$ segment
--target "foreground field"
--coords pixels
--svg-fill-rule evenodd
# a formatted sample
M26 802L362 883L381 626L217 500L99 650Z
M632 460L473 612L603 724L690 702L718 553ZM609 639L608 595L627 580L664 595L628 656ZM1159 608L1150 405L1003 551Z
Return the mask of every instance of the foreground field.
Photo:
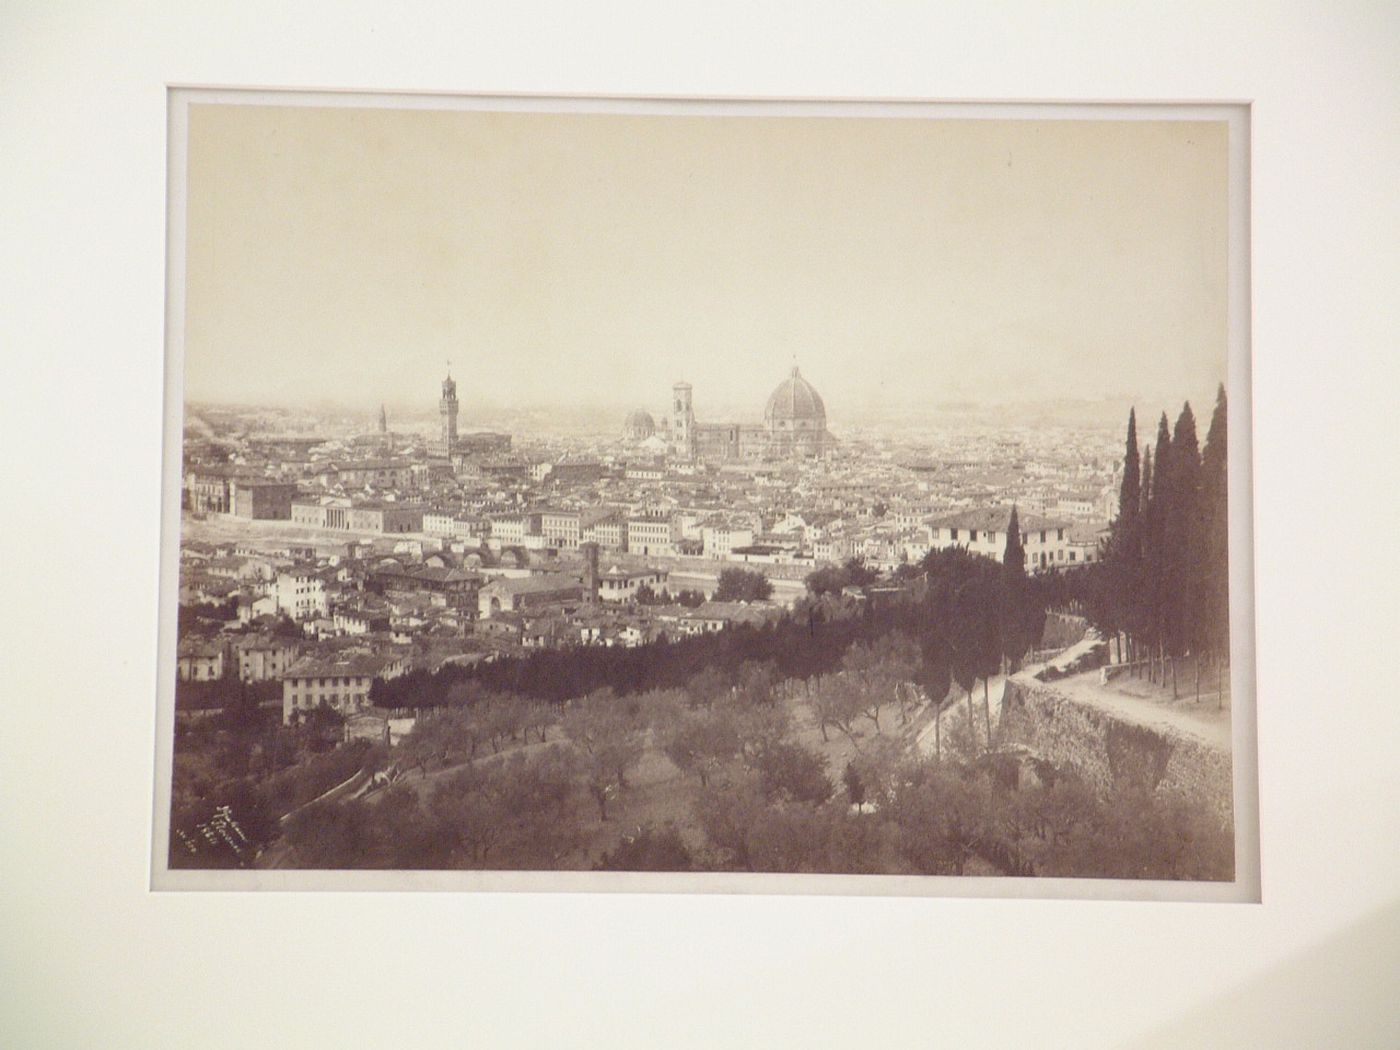
M647 828L673 827L692 851L700 854L707 845L706 834L696 814L695 801L701 786L696 775L684 773L663 751L664 729L649 729L641 756L626 775L627 786L607 800L607 820L602 819L598 807L584 798L577 799L569 814L580 836L580 844L557 864L558 869L590 870L626 839ZM877 733L872 725L854 726L850 736L829 727L824 739L820 724L803 690L793 689L775 701L787 713L788 729L784 739L818 756L834 794L841 791L840 775L848 763L860 759L877 739L893 753L912 755L916 732L927 723L929 711L923 710L924 719L916 719L912 710L907 724L894 715L893 724ZM563 733L557 730L544 741L516 742L503 746L498 753L487 748L474 760L430 768L419 765L405 772L397 783L411 790L426 805L435 790L469 765L488 768L511 760L537 756L548 749L563 746ZM366 802L374 806L386 796L383 788L365 795Z

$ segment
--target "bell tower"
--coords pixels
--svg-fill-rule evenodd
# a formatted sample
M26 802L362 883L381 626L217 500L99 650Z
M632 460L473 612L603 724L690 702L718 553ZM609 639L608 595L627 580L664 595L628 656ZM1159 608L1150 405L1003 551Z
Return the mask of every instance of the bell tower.
M456 384L451 376L449 361L447 375L442 384L442 392L440 401L441 441L446 455L451 456L455 448L458 434L457 425L459 405L456 390Z
M674 455L678 458L688 460L693 458L695 453L694 424L692 401L692 388L690 384L682 381L673 385L673 395L671 437Z

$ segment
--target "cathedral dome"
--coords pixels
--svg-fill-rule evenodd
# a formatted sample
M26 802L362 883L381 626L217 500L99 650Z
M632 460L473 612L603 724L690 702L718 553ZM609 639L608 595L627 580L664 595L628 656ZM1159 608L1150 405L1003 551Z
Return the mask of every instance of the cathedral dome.
M624 425L624 436L630 440L645 440L656 433L656 425L654 419L649 413L643 410L638 410L629 414Z
M789 376L774 390L767 403L764 416L765 422L770 424L788 421L819 424L824 427L826 418L825 406L821 397L809 382L800 376L799 370L794 366Z

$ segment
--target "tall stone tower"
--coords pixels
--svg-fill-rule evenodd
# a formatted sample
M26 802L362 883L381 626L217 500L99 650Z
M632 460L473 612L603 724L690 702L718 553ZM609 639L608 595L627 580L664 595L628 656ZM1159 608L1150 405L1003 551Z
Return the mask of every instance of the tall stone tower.
M456 390L456 384L450 374L450 365L448 374L442 383L442 393L440 401L441 433L441 442L445 454L450 456L455 449L458 434L457 423L459 405Z
M595 542L590 541L580 544L580 550L584 558L583 589L583 602L587 605L596 605L599 601L599 545Z
M379 432L381 436L386 436L388 431L387 422L387 416L385 406L381 403L381 410L379 416Z
M691 384L682 381L673 385L673 395L671 437L673 454L678 458L688 460L694 458L695 448L694 422Z

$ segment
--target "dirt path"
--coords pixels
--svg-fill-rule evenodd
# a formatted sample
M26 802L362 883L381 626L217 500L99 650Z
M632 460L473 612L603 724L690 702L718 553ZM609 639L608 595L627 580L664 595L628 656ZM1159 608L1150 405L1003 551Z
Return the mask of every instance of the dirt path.
M935 716L928 717L927 724L919 730L915 743L919 754L933 755L937 749L938 738L941 734L945 748L948 742L951 719L967 708L967 693L954 686L957 696ZM1005 675L993 675L987 683L985 696L990 708L994 734L999 723L1006 679ZM983 729L985 716L983 688L980 683L973 688L972 699L972 711L974 724L980 733Z
M1171 729L1216 748L1229 751L1231 747L1231 722L1229 709L1218 710L1213 701L1202 699L1199 703L1189 699L1157 699L1127 694L1101 682L1099 672L1092 671L1047 683L1035 683L1068 697L1076 702L1092 706L1133 723L1153 728Z
M517 742L503 747L500 752L493 752L489 744L481 744L477 756L447 766L426 770L421 767L411 767L398 782L412 788L424 802L431 788L469 766L489 764L494 761L504 761L516 754L529 755L559 744L567 745L567 739L558 730L543 743L537 739L527 743ZM368 790L361 799L370 804L377 804L384 794L384 787Z

